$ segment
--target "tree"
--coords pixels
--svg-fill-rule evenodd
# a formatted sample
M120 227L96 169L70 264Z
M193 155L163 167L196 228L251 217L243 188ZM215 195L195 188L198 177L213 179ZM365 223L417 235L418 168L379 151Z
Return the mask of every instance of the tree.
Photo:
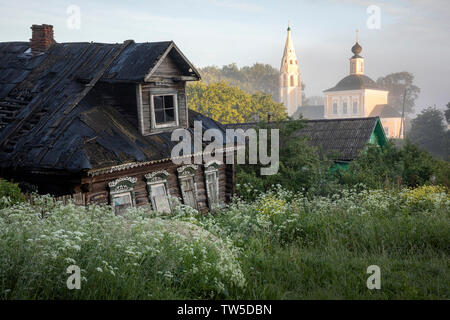
M393 141L391 141L381 148L375 145L368 145L367 149L360 154L357 159L350 163L348 170L338 170L336 174L341 184L353 186L361 183L372 189L390 186L403 186L414 187L431 183L442 184L448 187L450 179L450 165L448 162L434 158L427 152L408 141L400 148L396 147Z
M236 170L237 186L236 191L239 196L251 200L258 194L253 191L266 191L278 184L289 190L319 195L329 194L331 190L335 187L333 176L329 174L329 170L332 164L330 160L321 158L316 148L310 146L305 138L299 138L297 134L300 129L304 127L304 120L291 120L276 124L275 128L279 130L280 153L279 154L279 168L277 173L273 175L261 175L260 172L261 165L253 165L249 164L237 165ZM275 127L270 124L260 124L256 129L272 129ZM253 188L249 191L246 189L248 184Z
M268 94L258 92L254 94L250 94L237 87L231 86L223 81L215 83L207 84L200 82L188 85L186 89L189 108L206 115L222 123L237 123L258 121L267 119L269 112L273 121L283 120L287 118L285 107L281 104L273 101L272 97Z
M446 104L447 108L445 111L445 117L448 124L450 124L450 102Z
M264 64L256 63L252 66L245 66L239 69L235 63L226 65L221 68L214 66L208 66L200 69L200 71L203 81L207 84L223 81L232 86L237 86L248 93L253 94L257 92L263 92L272 95L274 100L278 101L279 95L279 71L268 64Z
M418 97L420 93L420 88L413 84L414 76L412 73L406 72L398 72L396 73L392 73L384 77L380 77L377 81L377 83L387 90L389 91L388 99L388 103L395 109L401 113L403 108L403 100L406 89L405 104L405 113L412 113L414 109L415 105L415 101Z
M409 135L409 139L415 144L431 153L444 159L448 159L450 150L450 137L446 129L443 121L444 117L441 111L433 107L430 107L423 110L416 118L411 121L411 129Z

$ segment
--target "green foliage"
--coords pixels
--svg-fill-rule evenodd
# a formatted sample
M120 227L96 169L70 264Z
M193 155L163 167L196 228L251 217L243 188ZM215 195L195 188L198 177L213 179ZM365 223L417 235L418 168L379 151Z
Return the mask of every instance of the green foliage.
M188 107L203 114L223 123L233 123L252 122L267 119L269 112L272 120L282 120L286 118L286 111L283 105L278 103L274 102L270 95L261 93L249 94L237 87L231 86L224 82L212 83L208 85L202 82L187 85L186 92L187 90Z
M250 299L449 299L448 249L450 242L450 198L447 190L443 187L404 189L398 191L366 190L360 187L342 190L331 197L305 197L302 193L292 192L279 187L260 195L250 203L236 198L231 204L212 215L202 215L193 209L181 205L171 216L157 216L152 212L141 209L130 210L125 216L115 216L110 207L92 206L87 208L55 203L47 197L42 197L33 205L26 203L0 210L0 293L2 299L188 299L211 298ZM367 290L367 267L373 264L380 266L382 273L382 290ZM81 290L67 290L67 267L74 264L80 266L82 278Z
M414 111L415 101L418 97L420 93L420 88L413 84L414 78L414 74L407 72L397 72L378 79L377 83L387 90L389 91L388 102L391 106L397 110L401 115L403 108L403 101L404 95L405 97L405 113L410 113ZM405 90L406 92L406 97L405 94Z
M246 66L240 69L239 69L235 63L228 65L226 65L221 68L214 66L205 67L200 69L200 72L203 80L206 84L210 84L223 81L227 83L231 86L239 87L244 91L251 94L262 92L271 95L274 100L278 100L279 92L279 71L268 64L255 63L252 67Z
M4 208L7 206L15 204L20 202L25 201L25 197L22 193L18 185L18 184L10 182L4 179L0 178L0 209Z
M429 153L421 150L416 146L407 141L401 148L397 148L391 141L382 148L375 145L368 145L367 149L360 154L358 158L350 163L348 170L340 170L335 173L340 183L346 185L355 185L361 183L370 188L380 188L392 186L398 187L403 185L412 187L434 183L448 185L450 171L448 162L441 161L432 157Z
M209 232L187 221L165 217L156 217L149 211L131 210L124 216L115 216L109 206L76 207L72 204L64 205L60 202L54 203L49 196L38 197L34 205L26 203L0 210L0 294L3 299L143 299L223 298L227 297L232 288L245 286L245 280L236 257L237 252L229 241L219 239ZM68 275L65 270L72 264L81 267L81 290L69 290L66 285ZM174 214L185 214L180 208Z
M442 188L427 191L426 202L422 191L404 189L399 191L367 190L359 187L354 189L342 189L339 193L329 197L308 197L280 188L261 194L252 202L235 201L230 207L204 220L214 220L213 229L224 236L231 237L234 243L243 250L242 266L248 284L237 298L248 299L434 299L448 298L450 294L446 284L449 280L447 263L450 240L450 220L449 209L450 199L447 191ZM385 276L382 281L382 290L368 290L365 285L367 277L366 268L373 264L379 265Z
M295 191L302 191L315 194L325 194L334 188L333 178L329 173L329 169L332 165L331 161L320 158L315 148L309 146L306 140L295 135L305 124L301 121L290 121L286 121L276 127L279 131L280 142L279 165L279 169L277 173L273 175L260 175L261 165L237 165L237 184L236 191L238 195L246 199L253 199L256 195L255 190L262 192L270 189L275 185L281 185L286 188ZM265 128L267 125L261 125L260 128ZM253 191L247 192L250 187Z
M444 124L444 117L441 111L435 108L431 107L423 110L416 118L411 121L412 125L408 137L412 142L421 148L445 160L450 160L450 133Z

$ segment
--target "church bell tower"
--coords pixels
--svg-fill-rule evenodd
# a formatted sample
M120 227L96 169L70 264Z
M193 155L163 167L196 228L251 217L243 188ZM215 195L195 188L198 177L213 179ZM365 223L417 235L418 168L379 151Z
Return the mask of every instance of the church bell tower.
M283 103L287 110L288 115L292 116L297 109L302 105L302 93L301 76L298 62L291 36L291 29L288 25L286 42L280 70L280 102Z

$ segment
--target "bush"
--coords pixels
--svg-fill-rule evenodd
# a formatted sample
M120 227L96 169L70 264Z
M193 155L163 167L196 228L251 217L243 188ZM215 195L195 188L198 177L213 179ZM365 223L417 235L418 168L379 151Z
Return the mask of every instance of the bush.
M450 179L450 168L449 163L432 157L429 153L421 150L416 146L407 141L401 148L398 148L391 142L381 148L374 145L368 145L367 149L360 154L358 158L350 163L348 170L340 170L336 172L336 176L340 184L351 186L361 183L372 189L382 188L390 186L399 187L403 186L412 187L421 186L427 184L442 184L447 186Z
M0 209L4 208L8 206L13 205L20 202L25 201L25 196L22 194L18 184L10 182L4 179L0 178Z
M60 202L53 203L50 197L44 196L37 199L35 204L22 203L0 211L0 294L7 299L113 299L208 298L226 298L232 289L245 286L245 280L236 257L236 252L231 243L222 240L200 227L188 222L153 216L143 210L131 210L124 216L114 216L110 207L104 206L77 207L72 204L64 205ZM68 290L66 284L67 279L66 268L71 265L80 266L82 278L81 290Z

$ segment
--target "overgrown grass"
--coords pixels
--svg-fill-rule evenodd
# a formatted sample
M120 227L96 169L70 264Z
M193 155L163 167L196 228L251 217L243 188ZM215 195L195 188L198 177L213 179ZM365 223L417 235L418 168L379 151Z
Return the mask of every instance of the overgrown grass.
M450 199L446 189L435 187L423 187L413 190L391 191L369 190L357 185L356 190L345 190L329 198L318 197L310 198L278 188L257 196L255 201L248 203L239 199L212 215L200 215L194 210L181 205L171 216L158 216L145 210L131 210L125 217L114 216L109 208L94 206L84 209L72 205L52 204L45 198L37 205L20 204L0 211L0 293L4 299L28 298L123 299L191 299L203 298L252 299L449 299ZM68 290L66 268L72 264L81 266L83 279L80 290ZM381 269L381 290L369 290L365 284L369 275L365 272L369 265L378 265Z

